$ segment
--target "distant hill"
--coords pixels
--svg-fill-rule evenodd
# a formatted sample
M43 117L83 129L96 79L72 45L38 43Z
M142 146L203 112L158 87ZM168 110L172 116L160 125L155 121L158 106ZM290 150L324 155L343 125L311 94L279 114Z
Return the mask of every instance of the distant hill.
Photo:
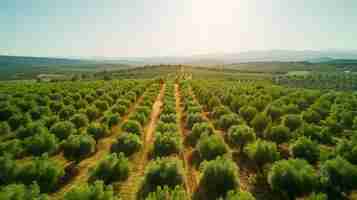
M111 62L95 60L85 59L76 59L58 58L36 57L12 56L0 56L0 80L19 79L35 78L38 74L65 74L77 72L88 72L118 70L118 69L129 68L130 66L125 64L121 64L117 62Z
M307 51L289 50L263 50L261 51L248 51L236 53L225 53L207 54L203 54L188 56L177 56L155 57L142 57L120 58L106 58L103 60L109 61L114 61L123 63L140 65L149 64L181 64L204 65L215 65L232 64L252 62L299 62L306 61L316 63L324 62L336 59L341 59L345 60L350 59L357 59L357 51L343 51L337 50L317 51L305 50ZM100 61L104 58L98 58Z

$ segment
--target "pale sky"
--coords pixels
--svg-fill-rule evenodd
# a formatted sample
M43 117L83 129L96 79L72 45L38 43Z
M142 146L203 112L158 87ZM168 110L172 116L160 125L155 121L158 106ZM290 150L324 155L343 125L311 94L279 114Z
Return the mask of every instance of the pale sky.
M0 0L0 54L35 56L70 57L89 57L94 56L117 57L176 56L185 56L194 54L227 53L254 50L285 49L296 50L357 49L357 0Z

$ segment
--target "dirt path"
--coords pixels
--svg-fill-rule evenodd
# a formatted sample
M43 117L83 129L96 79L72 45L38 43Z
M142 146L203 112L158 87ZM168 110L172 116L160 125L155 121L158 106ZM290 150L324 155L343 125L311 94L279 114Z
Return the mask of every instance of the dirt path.
M128 118L130 114L134 111L137 105L142 101L142 97L140 97L137 102L130 107L126 115L121 118L121 122L118 124L112 127L110 136L107 137L100 140L99 141L96 146L97 150L94 155L83 160L77 165L78 170L78 174L75 176L59 190L51 195L51 199L62 199L65 193L69 191L75 186L80 183L87 181L88 177L88 173L90 169L94 167L98 162L100 160L106 155L110 152L111 145L113 144L120 133L119 129L120 129L121 124L125 122Z
M186 170L186 181L185 179L186 185L186 190L191 198L197 189L198 185L198 173L194 167L190 163L190 158L192 157L193 149L190 147L184 147L183 150L180 155L184 162L184 166ZM178 116L179 131L182 137L182 138L184 142L187 135L187 131L185 131L185 126L183 118L183 112L181 106L181 97L178 84L175 84L175 90L176 108L177 118Z
M131 163L132 168L130 170L130 175L128 179L123 183L116 186L115 190L119 190L120 198L124 200L136 200L136 196L139 189L140 184L144 176L145 168L146 164L148 163L149 159L150 148L153 142L153 134L155 130L159 117L163 103L163 99L165 88L165 84L162 84L160 92L153 105L149 123L147 125L144 129L144 133L142 138L144 142L143 143L143 147L141 151L137 153Z

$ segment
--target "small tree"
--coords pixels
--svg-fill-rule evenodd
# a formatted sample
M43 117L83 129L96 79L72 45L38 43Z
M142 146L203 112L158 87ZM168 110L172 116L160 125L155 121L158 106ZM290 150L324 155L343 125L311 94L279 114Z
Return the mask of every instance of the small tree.
M0 136L2 136L10 134L11 131L10 128L9 124L6 122L0 122Z
M312 166L308 164L305 160L295 159L288 160L282 160L274 163L268 175L268 182L272 190L280 192L284 194L288 199L293 200L297 197L306 194L310 193L316 187L318 182L318 178Z
M145 200L168 200L166 199L175 200L188 200L190 199L185 190L182 186L177 186L173 189L170 188L166 186L161 187L160 185L154 192L149 193Z
M353 165L346 160L338 156L337 158L330 160L327 161L322 164L320 172L321 176L322 185L326 188L326 190L333 194L334 193L349 193L353 190L357 189L357 167Z
M124 123L121 128L124 132L133 133L139 135L141 135L141 131L142 129L140 123L136 121L132 120L129 120L125 122Z
M1 170L0 177L0 185L6 185L11 183L14 182L17 174L16 173L16 165L15 160L12 159L9 155L5 155L0 157L0 172Z
M20 200L30 200L34 199L39 200L47 200L49 199L47 195L46 194L42 194L41 195L39 186L35 183L30 185L18 184L12 184L5 186L0 189L0 199L7 200L7 199Z
M228 130L231 126L236 125L238 125L242 123L242 122L237 114L230 113L232 114L226 114L221 116L218 121L217 123L218 127L224 130Z
M212 160L216 158L217 156L221 156L225 154L228 151L226 146L220 137L216 135L209 135L211 136L206 135L204 136L202 136L199 141L196 148L197 148L199 153L202 160Z
M103 183L109 184L115 181L122 181L128 178L129 174L129 162L128 160L123 153L118 154L114 153L113 154L107 155L104 159L100 161L96 167L90 172L90 180L101 180L105 182Z
M99 119L100 114L99 110L94 106L90 106L92 107L87 108L85 112L90 122L91 122L97 119L98 117Z
M245 121L250 122L254 117L257 113L258 112L255 107L249 106L243 106L240 110L239 115L240 113L240 115Z
M262 134L266 128L269 124L271 120L265 115L261 113L257 113L251 122L251 124L254 129L258 134L262 135Z
M78 185L65 194L64 199L65 200L90 200L88 199L95 200L117 200L116 196L114 193L113 188L111 185L107 186L102 182L104 181L95 181L94 183L90 184L86 183Z
M235 125L230 128L228 132L228 139L233 145L238 147L241 153L246 144L247 144L256 140L256 136L254 130L248 126L246 125Z
M75 134L77 130L76 130L75 126L72 122L68 121L61 121L56 123L50 128L50 132L54 134L55 136L61 140L67 139L70 135Z
M52 154L53 153L57 150L58 146L58 140L54 135L47 132L45 133L37 134L31 137L26 138L24 142L25 146L27 152L32 154L33 155L38 156L44 153Z
M180 152L181 148L181 143L179 135L176 133L157 133L155 137L153 152L153 155L156 157L167 156L172 154L176 154Z
M212 135L214 131L212 127L207 122L204 122L200 123L195 123L192 129L191 133L188 137L189 143L194 146L198 143L197 142L203 134Z
M289 128L283 125L278 125L280 126L273 126L271 130L268 137L273 141L277 143L278 144L285 143L283 142L288 142L292 137L291 133L290 132Z
M84 158L95 152L95 148L96 142L91 136L87 135L71 135L66 139L62 145L63 149L64 155L67 159L72 160L79 161Z
M285 126L289 128L292 131L296 130L298 128L302 125L302 121L300 116L295 114L289 114L285 116L284 117L283 122Z
M86 115L82 114L76 114L71 118L71 122L77 127L75 128L80 128L84 127L88 125L89 121Z
M269 164L267 163L272 163L280 159L280 155L278 151L277 152L277 147L275 143L270 142L263 140L258 139L258 140L253 143L248 144L244 149L244 151L250 159L254 161L255 162L258 169L263 169L264 165Z
M200 113L197 113L193 114L188 114L187 119L187 126L189 129L193 129L192 128L195 123L199 123L204 122L204 120Z
M179 160L167 158L159 158L149 163L149 165L146 169L143 182L140 191L140 195L144 200L150 192L154 192L159 186L162 187L166 186L172 189L183 184L184 183L184 179L182 165Z
M292 146L291 149L292 153L295 158L301 158L306 160L310 163L316 163L318 160L320 156L320 151L319 144L312 141L308 138L304 137L300 137Z
M139 136L135 134L129 133L124 133L123 135L119 137L115 143L111 146L111 152L118 153L123 153L127 156L130 156L136 152L138 152L142 146L142 142Z
M97 123L91 123L87 129L87 133L92 136L95 140L97 140L106 136L110 134L110 130L109 132L108 127L103 124Z
M64 173L64 168L48 158L47 156L42 156L44 157L36 158L31 162L29 162L23 165L19 170L18 179L25 184L31 184L36 181L40 188L41 192L51 192L57 189L60 179L63 177Z
M319 113L314 110L310 109L310 110L305 111L302 113L302 117L305 122L310 123L319 123L321 119L321 117Z
M218 200L256 200L254 196L250 193L245 191L238 191L240 192L236 191L232 190L233 191L229 191L224 199L222 198Z
M237 189L239 186L239 176L238 172L239 172L238 168L235 163L225 158L218 157L215 159L203 164L203 173L202 177L200 181L200 185L207 195L205 196L210 198L208 199L216 199L220 197L225 197L228 191Z

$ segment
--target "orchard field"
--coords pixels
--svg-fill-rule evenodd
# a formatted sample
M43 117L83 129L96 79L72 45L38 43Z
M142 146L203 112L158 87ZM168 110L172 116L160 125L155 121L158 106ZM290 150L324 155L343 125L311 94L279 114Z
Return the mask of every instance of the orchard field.
M24 81L0 82L0 200L190 200L292 200L296 199L315 200L332 200L357 199L357 93L350 90L336 90L340 87L306 89L307 83L316 84L319 79L306 80L300 87L290 87L286 80L282 85L272 81L271 74L236 73L210 69L183 67L131 69L124 73L115 73L105 80L86 80L47 82ZM345 79L343 88L354 89L352 79ZM323 85L329 84L325 78Z

